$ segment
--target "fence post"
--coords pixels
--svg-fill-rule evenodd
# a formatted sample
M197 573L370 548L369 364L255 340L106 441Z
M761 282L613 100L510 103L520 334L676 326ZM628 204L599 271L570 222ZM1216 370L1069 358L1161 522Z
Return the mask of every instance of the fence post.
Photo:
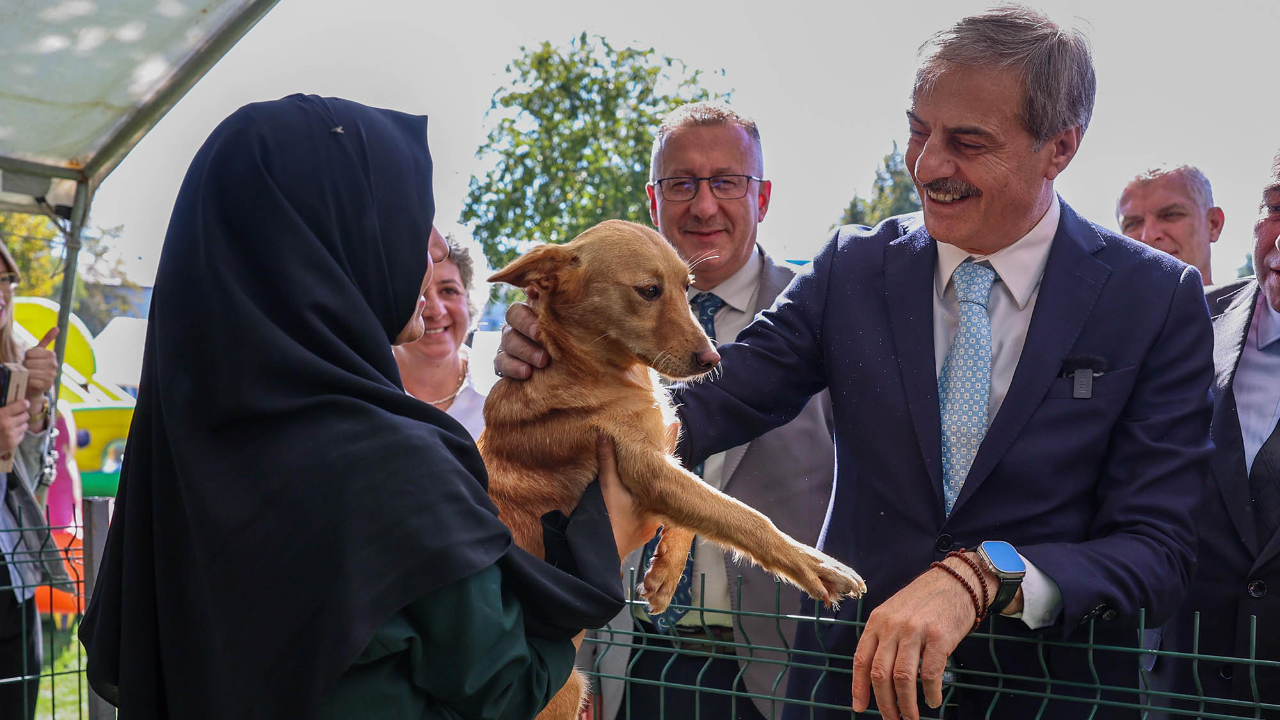
M84 535L84 575L86 603L92 597L105 546L110 520L110 498L94 497L83 499ZM114 720L116 716L116 709L88 687L88 720Z

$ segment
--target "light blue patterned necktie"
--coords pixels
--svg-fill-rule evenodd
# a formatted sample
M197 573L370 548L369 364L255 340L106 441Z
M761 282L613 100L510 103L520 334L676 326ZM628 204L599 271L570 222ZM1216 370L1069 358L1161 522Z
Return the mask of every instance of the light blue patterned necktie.
M673 594L670 607L664 612L658 615L651 616L651 621L657 630L664 633L671 632L678 621L688 612L687 608L692 602L691 590L694 558L694 550L697 540L696 536L690 549L684 569ZM714 324L715 314L727 304L724 300L709 292L700 292L690 299L690 305L700 324L710 339L714 342L716 338ZM645 545L641 565L642 569L648 567L662 533L659 533ZM690 470L695 474L702 478L705 464L700 464Z
M946 514L950 515L987 429L988 406L991 387L991 367L992 349L990 320L987 305L996 274L992 269L967 260L954 271L952 278L958 303L958 332L944 362L938 381L941 417L943 481Z

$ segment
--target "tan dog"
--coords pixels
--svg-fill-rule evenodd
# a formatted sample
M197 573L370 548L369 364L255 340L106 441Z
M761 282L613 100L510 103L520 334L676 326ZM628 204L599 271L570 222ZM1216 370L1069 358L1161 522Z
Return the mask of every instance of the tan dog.
M568 244L539 246L489 279L526 288L538 320L539 337L553 361L526 382L500 380L491 391L484 408L486 427L478 442L490 479L489 492L519 546L543 557L541 515L554 509L569 514L597 473L596 436L603 432L615 442L620 476L639 506L664 522L662 537L639 591L654 614L667 609L696 533L753 561L829 605L866 591L858 574L829 557L781 533L764 515L711 487L684 469L667 451L666 427L675 417L666 392L650 369L676 381L698 377L715 367L719 357L690 310L685 294L691 281L688 266L658 233L640 225L614 220L593 227ZM576 671L539 717L558 720L574 718L584 697L585 678Z

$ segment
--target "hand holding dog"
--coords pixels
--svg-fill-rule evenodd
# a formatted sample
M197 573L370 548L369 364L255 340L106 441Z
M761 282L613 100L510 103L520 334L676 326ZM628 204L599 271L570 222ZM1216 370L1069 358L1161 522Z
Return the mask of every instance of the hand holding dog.
M620 560L641 547L656 534L659 524L651 514L640 511L630 492L623 483L618 472L615 446L612 440L603 434L599 434L597 442L597 451L599 467L598 476L602 492L614 533Z
M975 610L973 601L961 584L941 570L933 569L924 573L878 607L870 614L853 659L853 710L860 713L867 709L873 690L880 713L888 720L917 720L920 716L916 703L918 670L927 704L934 709L942 704L942 678L947 658L974 627ZM959 560L948 558L945 564L962 573L976 589L981 583L968 565ZM996 588L998 581L988 571L986 581L988 587Z
M537 336L537 316L526 303L515 303L508 307L506 314L507 325L503 329L499 350L494 359L495 373L501 377L527 381L535 367L540 368L546 367L549 357L545 348L534 340Z

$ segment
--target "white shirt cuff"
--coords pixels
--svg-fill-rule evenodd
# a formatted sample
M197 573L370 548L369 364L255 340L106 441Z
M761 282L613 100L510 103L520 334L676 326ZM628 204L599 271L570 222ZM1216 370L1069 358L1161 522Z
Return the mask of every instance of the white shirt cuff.
M1055 622L1062 609L1062 600L1060 588L1052 579L1024 557L1019 554L1026 567L1026 573L1022 581L1021 587L1023 598L1023 607L1020 613L1010 615L1010 617L1019 618L1032 630L1049 626Z

